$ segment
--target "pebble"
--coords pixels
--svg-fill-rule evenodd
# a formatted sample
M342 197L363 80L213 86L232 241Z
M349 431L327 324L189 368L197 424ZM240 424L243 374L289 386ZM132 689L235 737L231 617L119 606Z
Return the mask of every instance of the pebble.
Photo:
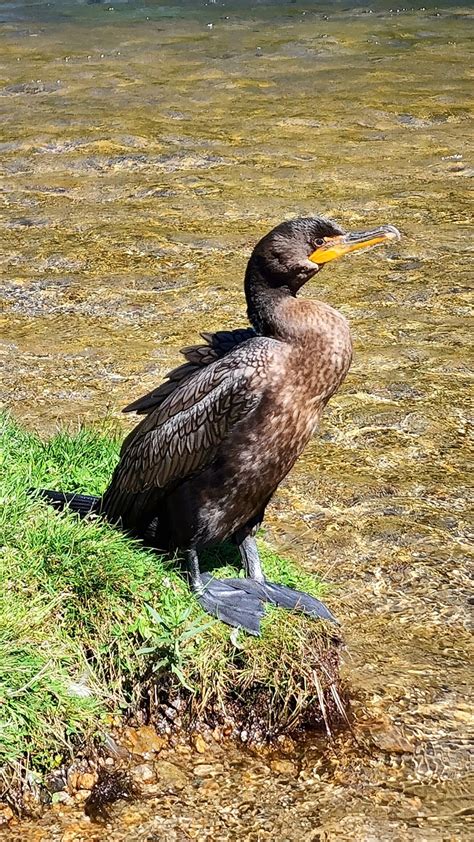
M90 790L88 789L80 789L75 793L74 798L75 803L79 803L80 804L84 803L89 796L90 794Z
M295 764L288 760L282 759L275 759L270 762L270 767L272 771L283 775L292 776L296 776L297 770Z
M160 783L178 790L185 788L188 782L186 774L178 767L174 764L168 761L160 760L155 763L155 770Z
M80 790L91 790L95 784L97 780L97 774L90 772L80 773L77 777L77 788Z
M202 754L206 753L207 749L207 745L204 739L201 734L195 734L192 738L192 743L194 748L198 753Z
M199 777L209 777L220 774L224 771L222 764L197 764L193 770L194 774Z
M152 726L144 725L137 729L131 728L126 728L124 732L124 742L128 749L134 754L140 755L144 756L160 752L167 743L166 739L157 734L156 730Z
M132 768L131 773L133 780L138 784L148 784L153 783L156 779L156 774L154 769L151 765L147 764L141 764Z

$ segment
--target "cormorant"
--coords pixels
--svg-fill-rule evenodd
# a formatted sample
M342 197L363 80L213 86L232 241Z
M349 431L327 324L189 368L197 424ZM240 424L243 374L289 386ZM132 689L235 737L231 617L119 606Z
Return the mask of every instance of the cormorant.
M330 261L348 253L399 238L399 231L390 225L359 233L345 233L333 222L320 216L284 221L259 241L250 257L245 276L245 291L250 328L202 335L206 344L182 349L187 362L171 372L163 384L125 408L145 416L126 438L110 484L101 499L55 492L40 492L58 506L66 504L83 513L94 510L135 536L150 538L156 547L180 550L185 556L190 586L205 611L232 625L258 635L264 601L327 619L334 619L326 607L310 595L265 580L253 534L263 520L265 509L281 481L287 475L317 426L325 406L344 379L351 363L352 345L348 322L341 314L322 301L297 298L298 290ZM199 570L199 550L230 539L237 545L246 575L244 579L217 580Z

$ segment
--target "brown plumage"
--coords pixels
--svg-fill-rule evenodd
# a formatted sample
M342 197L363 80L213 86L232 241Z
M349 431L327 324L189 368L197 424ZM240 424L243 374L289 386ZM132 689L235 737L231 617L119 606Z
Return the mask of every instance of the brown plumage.
M118 466L100 505L100 512L133 534L151 537L160 548L179 549L186 554L190 584L206 611L257 635L265 601L303 610L315 616L333 619L329 611L313 597L264 580L253 535L274 492L295 462L317 426L326 403L342 383L351 362L352 343L346 318L323 302L297 298L297 291L327 262L342 254L397 237L399 232L389 226L366 233L345 235L333 222L318 217L293 220L279 225L257 244L247 265L245 291L251 328L202 335L206 343L182 350L187 362L170 372L165 383L125 408L145 416L124 441ZM248 578L221 582L199 573L198 550L229 539L237 545Z

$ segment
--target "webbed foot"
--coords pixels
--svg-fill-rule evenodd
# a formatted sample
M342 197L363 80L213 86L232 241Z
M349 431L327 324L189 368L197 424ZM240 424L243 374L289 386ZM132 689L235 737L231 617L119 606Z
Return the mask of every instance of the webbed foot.
M204 588L195 591L196 596L203 609L209 614L231 626L242 628L251 634L258 636L260 632L260 621L265 613L263 605L264 593L253 585L260 585L249 580L231 579L222 580L216 579L208 574L202 574L201 578ZM248 583L247 587L242 587L240 583Z
M315 618L328 620L339 625L337 620L322 602L307 593L268 581L264 577L258 550L254 537L251 535L247 535L238 542L238 546L244 568L248 577L238 582L243 583L252 582L260 599L275 605L291 610L299 610ZM249 587L240 583L239 587Z
M312 617L327 620L339 626L338 621L325 605L319 600L307 593L265 580L262 584L259 583L265 594L264 599L268 602L287 609L301 611Z

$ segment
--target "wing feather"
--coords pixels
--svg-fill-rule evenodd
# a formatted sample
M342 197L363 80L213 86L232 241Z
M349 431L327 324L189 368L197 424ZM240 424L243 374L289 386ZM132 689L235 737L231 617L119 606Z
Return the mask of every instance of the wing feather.
M269 370L278 355L288 353L286 345L277 340L263 337L255 337L229 354L215 361L185 380L157 406L147 414L125 440L111 483L103 498L102 511L112 520L121 520L125 528L142 528L147 519L155 516L159 499L176 484L211 464L221 446L240 423L247 419L259 404L267 388Z
M183 478L210 463L216 454L218 448L232 428L255 408L261 398L262 392L247 374L237 371L215 372L213 378L206 376L199 388L187 389L171 407L164 406L145 418L139 427L137 433L125 450L113 478L113 484L130 493L137 494L152 488L164 488L170 483ZM203 395L205 382L209 391Z
M166 374L167 380L158 387L125 407L123 412L135 412L139 414L147 414L155 409L165 401L169 395L176 391L184 381L190 378L200 370L226 355L239 345L255 337L257 333L251 328L244 328L231 331L219 331L215 333L202 333L201 335L207 344L186 347L180 351L188 361Z

